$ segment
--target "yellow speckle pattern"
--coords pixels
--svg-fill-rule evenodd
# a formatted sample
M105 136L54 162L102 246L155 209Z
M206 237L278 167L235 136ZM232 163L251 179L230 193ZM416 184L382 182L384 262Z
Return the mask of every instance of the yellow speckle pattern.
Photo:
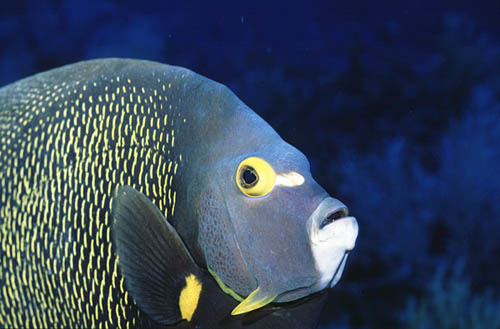
M149 319L136 305L128 293L120 272L112 241L110 209L113 195L118 185L130 185L151 198L168 219L174 215L176 198L175 178L182 169L182 155L177 150L176 131L186 121L181 115L180 100L175 96L182 84L182 78L173 78L154 70L138 76L136 71L124 71L116 75L88 74L73 71L61 77L42 74L0 89L0 327L30 327L37 328L60 327L90 327L129 328L147 326Z

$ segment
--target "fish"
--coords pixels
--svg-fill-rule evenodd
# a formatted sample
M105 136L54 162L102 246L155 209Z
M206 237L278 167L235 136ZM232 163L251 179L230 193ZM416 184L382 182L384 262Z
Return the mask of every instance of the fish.
M301 152L283 140L272 127L247 106L227 87L184 68L144 60L110 58L79 62L37 74L0 88L0 326L12 327L103 327L136 328L145 327L214 328L311 328L315 326L328 289L339 281L349 253L354 248L358 233L357 221L342 202L330 196L312 177L308 160Z

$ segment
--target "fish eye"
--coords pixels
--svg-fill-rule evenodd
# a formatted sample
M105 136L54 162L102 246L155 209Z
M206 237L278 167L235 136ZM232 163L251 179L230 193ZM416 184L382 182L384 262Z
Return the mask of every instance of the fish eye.
M242 168L242 173L241 177L242 181L241 180L241 185L246 188L249 188L255 185L258 181L258 177L256 172L255 169L249 166L246 166Z
M261 197L267 195L272 189L275 183L276 177L275 173L271 165L262 158L254 157L250 157L243 160L239 165L236 174L236 183L241 192L247 196L252 197Z

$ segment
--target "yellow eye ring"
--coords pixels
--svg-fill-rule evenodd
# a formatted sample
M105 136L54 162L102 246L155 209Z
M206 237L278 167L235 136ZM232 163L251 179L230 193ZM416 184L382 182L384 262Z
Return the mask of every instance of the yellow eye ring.
M273 189L276 179L276 175L273 169L269 163L262 159L257 157L250 157L245 159L240 163L236 172L236 183L241 192L247 196L252 197L261 197L267 195Z

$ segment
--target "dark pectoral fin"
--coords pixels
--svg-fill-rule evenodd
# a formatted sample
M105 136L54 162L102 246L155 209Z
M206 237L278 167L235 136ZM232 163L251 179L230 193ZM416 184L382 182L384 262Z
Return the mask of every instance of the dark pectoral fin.
M157 207L144 195L131 187L120 187L113 200L112 213L114 220L112 230L119 260L119 266L129 292L140 308L159 324L173 324L184 319L190 321L198 305L199 298L202 290L202 278L203 274L193 260L184 244L174 228L170 225Z

